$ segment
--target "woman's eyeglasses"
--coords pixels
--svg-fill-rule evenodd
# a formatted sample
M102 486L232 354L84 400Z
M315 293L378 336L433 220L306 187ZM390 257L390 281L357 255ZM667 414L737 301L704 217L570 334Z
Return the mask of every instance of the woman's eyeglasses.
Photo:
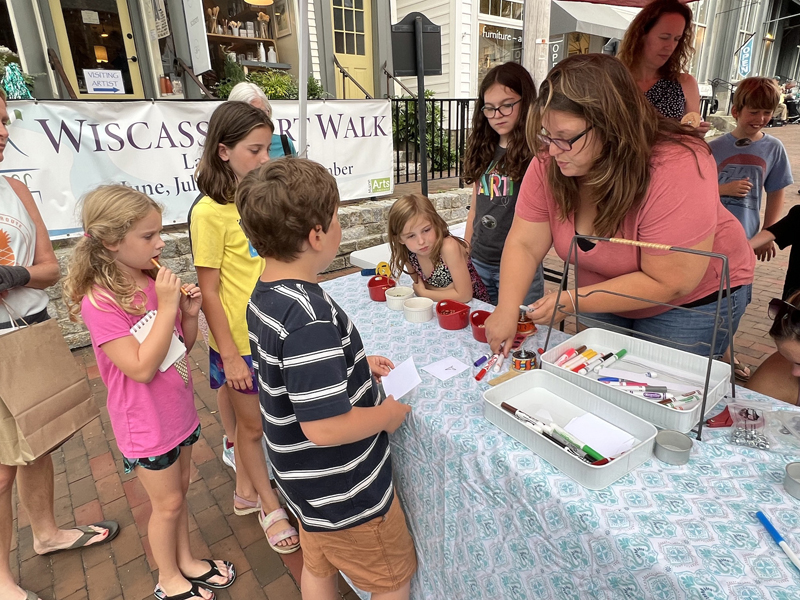
M486 118L493 118L497 112L501 116L509 116L512 112L514 107L522 101L521 99L509 104L504 104L497 107L486 105L484 105L481 109Z
M779 319L788 321L795 333L800 334L800 309L789 303L777 298L773 298L769 303L768 308L768 316L777 322Z
M561 150L567 152L572 150L573 144L587 134L592 129L591 125L582 132L567 140L563 139L552 138L542 133L537 135L538 140L545 146L552 144Z

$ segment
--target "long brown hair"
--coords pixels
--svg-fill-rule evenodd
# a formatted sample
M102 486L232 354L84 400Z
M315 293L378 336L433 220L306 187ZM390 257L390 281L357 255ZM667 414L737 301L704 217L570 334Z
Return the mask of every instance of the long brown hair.
M693 16L691 9L677 0L654 0L641 10L630 24L622 41L618 55L619 59L634 73L638 67L642 55L644 44L644 38L658 22L661 17L667 14L678 14L686 20L683 34L676 48L668 60L661 68L658 73L661 78L677 81L680 74L686 71L689 62L694 51L692 22Z
M413 269L407 270L410 264L409 251L401 239L401 235L407 223L411 220L420 216L427 218L436 233L436 240L431 250L431 259L434 264L438 263L441 253L441 249L445 238L451 236L447 223L436 210L430 199L422 194L412 193L402 197L393 204L388 214L388 241L391 251L390 267L394 277L399 277L402 273L413 274ZM467 248L466 242L460 238L452 236L462 247Z
M119 185L106 185L89 192L82 201L81 212L82 223L85 234L74 247L68 263L68 273L64 283L64 298L72 321L78 321L83 298L87 296L96 308L98 298L118 305L126 312L132 314L145 314L145 303L137 300L137 296L142 296L140 289L120 268L106 245L119 244L137 222L144 218L153 210L162 213L162 207L147 195L127 186ZM154 280L158 269L146 271Z
M660 116L641 93L627 68L618 59L602 54L575 55L558 63L550 72L540 88L539 98L527 122L528 140L532 147L538 147L537 136L542 129L542 118L549 111L563 111L584 119L602 146L598 157L580 184L589 188L597 209L593 230L600 236L612 236L617 232L626 215L644 199L650 183L651 158L655 145L663 143L679 144L694 152L711 152L693 128ZM561 219L565 219L576 211L579 204L579 178L563 176L555 161L551 160L547 170L548 183L558 205Z
M519 115L515 128L509 133L506 153L500 160L497 166L499 172L515 181L521 181L533 155L525 137L525 126L530 108L536 100L536 89L530 73L518 63L508 62L490 69L481 83L472 118L472 128L467 143L463 169L464 180L468 185L479 180L493 160L500 136L491 126L483 111L485 93L496 83L513 90L522 98L518 106Z
M218 203L223 205L233 201L237 183L236 176L227 161L223 161L219 155L219 143L232 149L254 129L265 126L274 132L274 125L265 112L244 102L236 101L223 102L215 111L210 118L202 156L196 171L196 178L198 189Z

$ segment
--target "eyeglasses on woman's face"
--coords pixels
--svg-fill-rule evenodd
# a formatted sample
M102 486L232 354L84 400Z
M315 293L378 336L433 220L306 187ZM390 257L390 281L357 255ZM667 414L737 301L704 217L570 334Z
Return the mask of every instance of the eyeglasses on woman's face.
M486 118L491 118L495 117L497 112L501 116L510 116L515 106L521 102L521 99L512 103L504 104L497 107L489 105L484 105L481 109Z
M554 145L561 150L565 152L571 151L573 147L573 144L586 135L593 127L589 126L584 131L569 139L552 138L543 133L538 133L537 138L542 144L546 146Z

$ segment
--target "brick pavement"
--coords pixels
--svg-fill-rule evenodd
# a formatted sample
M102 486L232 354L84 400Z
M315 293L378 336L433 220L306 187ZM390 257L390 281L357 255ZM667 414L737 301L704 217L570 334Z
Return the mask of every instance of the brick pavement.
M85 368L102 415L53 454L55 469L55 515L59 526L81 525L106 519L118 520L122 532L112 543L40 558L33 552L30 526L25 510L15 506L11 566L24 588L37 592L43 600L140 600L151 598L157 575L146 536L151 504L135 475L124 475L105 406L106 395L91 348L75 351L76 360ZM207 356L199 343L190 354L197 406L203 428L201 438L193 450L193 469L189 494L191 541L195 554L233 560L239 574L233 587L216 592L221 600L289 600L301 598L298 587L303 551L282 558L269 548L254 515L239 518L232 513L233 473L221 461L222 431L214 395L207 384ZM743 362L757 367L775 348L767 333L770 323L765 311L770 298L780 295L788 259L788 249L768 263L758 263L752 303L743 318L737 338L737 353ZM768 130L785 144L796 180L800 182L800 125ZM787 189L785 211L800 202L799 183ZM439 181L430 189L438 191L457 186L457 180ZM355 600L355 595L342 579L339 586L345 600ZM416 184L396 186L396 196L420 188ZM354 268L326 275L326 279L354 272ZM549 256L546 265L560 268L559 261Z

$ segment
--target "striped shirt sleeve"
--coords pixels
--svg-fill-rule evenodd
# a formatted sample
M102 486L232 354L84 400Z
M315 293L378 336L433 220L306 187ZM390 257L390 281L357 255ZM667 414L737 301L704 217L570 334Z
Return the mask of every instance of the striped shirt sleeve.
M283 344L283 371L286 388L298 422L311 421L334 417L348 412L352 408L347 388L348 382L348 373L341 334L332 322L315 321L304 326L288 335Z

